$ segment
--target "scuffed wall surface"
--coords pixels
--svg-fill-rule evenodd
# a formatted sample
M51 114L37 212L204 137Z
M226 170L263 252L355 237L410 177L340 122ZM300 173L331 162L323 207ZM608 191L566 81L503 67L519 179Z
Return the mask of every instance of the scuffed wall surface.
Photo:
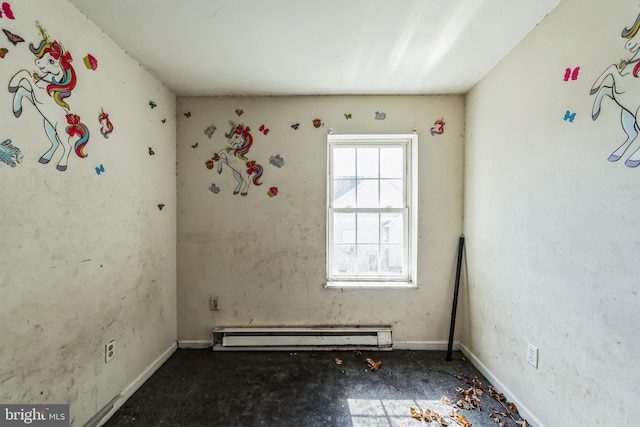
M447 341L458 237L461 231L462 192L463 97L435 97L407 96L369 97L328 97L236 98L178 98L178 254L178 323L180 340L210 340L210 331L217 326L310 325L354 325L391 324L395 341ZM331 127L335 133L410 133L417 127L419 135L419 202L418 289L392 290L345 290L325 289L326 169L326 135ZM208 170L204 163L227 144L224 133L230 131L229 120L249 126L255 139L248 158L264 165L263 186L251 186L246 197L232 194L235 182L226 169L219 175L215 169ZM445 117L445 134L432 136L430 130L435 120ZM220 311L209 311L209 296L219 296ZM286 161L280 169L269 163L270 157L278 154ZM209 140L204 131L212 123L218 128ZM279 187L279 195L269 198L267 193L271 186ZM386 113L385 120L375 120L376 112ZM317 118L325 125L315 128L311 122ZM213 183L221 190L217 194L209 190ZM259 130L262 124L270 130L266 135ZM243 109L243 115L237 116L235 109ZM298 123L298 131L290 126Z
M24 157L15 167L0 162L0 179L2 183L0 281L0 403L70 403L72 425L82 425L135 379L176 340L175 288L176 197L175 192L175 97L65 0L10 2L16 19L2 18L2 26L26 40L14 46L6 42L9 51L1 61L0 80L4 89L0 91L0 140L10 139ZM42 40L36 21L45 29L51 41L58 41L70 52L78 83L67 100L72 113L80 116L91 132L84 159L71 152L66 172L55 170L61 152L57 151L49 164L39 164L39 158L50 146L43 127L43 118L26 98L20 118L14 118L12 106L14 95L7 90L10 78L19 70L38 71L28 45ZM102 137L97 119L102 106L115 127L108 139ZM105 365L103 343L116 338L116 358ZM89 53L99 60L96 71L87 69L82 58ZM151 99L158 105L152 110L148 104ZM155 155L150 157L148 147L153 147ZM102 165L105 172L95 172ZM157 204L166 205L161 212Z
M619 162L607 162L607 158L627 137L620 125L620 107L605 97L600 115L594 122L591 109L596 95L590 95L591 86L607 67L633 55L624 49L626 40L620 36L623 29L632 26L640 9L626 0L609 2L564 0L531 35L477 86L467 98L467 124L465 194L465 234L467 238L468 294L469 315L463 342L545 426L584 426L636 425L638 416L638 372L634 355L640 351L640 323L638 319L640 276L636 267L639 254L640 170L624 166L624 162L637 146L637 141ZM539 347L539 366L537 370L527 364L527 342ZM575 81L571 74L579 67ZM566 68L571 70L565 81Z

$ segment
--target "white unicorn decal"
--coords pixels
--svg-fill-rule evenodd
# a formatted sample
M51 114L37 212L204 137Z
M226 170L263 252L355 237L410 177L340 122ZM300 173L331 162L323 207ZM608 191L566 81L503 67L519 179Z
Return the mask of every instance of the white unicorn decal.
M232 172L234 178L237 184L233 192L234 195L239 194L243 196L247 195L250 184L259 185L263 184L259 180L263 173L263 167L254 161L250 160L246 157L253 143L253 138L250 132L250 127L230 122L231 126L231 130L225 136L229 145L217 152L212 160L218 162L217 167L217 172L222 174L222 165L227 165Z
M43 117L45 132L51 144L51 148L40 157L39 162L44 164L48 163L59 146L62 146L63 154L57 165L59 172L67 169L68 158L71 151L71 140L74 135L78 137L74 145L75 152L80 158L87 157L82 150L89 140L89 129L80 121L80 117L69 112L69 105L63 100L70 96L76 84L76 74L71 64L72 56L56 41L50 42L43 29L38 25L43 39L36 48L32 43L29 48L36 57L35 63L40 72L32 74L24 69L17 72L10 80L8 87L9 93L14 93L13 110L16 119L22 115L22 99L28 100Z
M618 161L636 139L640 130L639 118L640 108L640 80L636 80L640 75L640 32L640 13L631 28L624 28L620 36L628 40L624 47L634 55L629 60L623 60L617 64L610 65L596 80L591 89L590 94L596 96L593 104L592 119L596 120L600 114L602 101L605 96L609 97L621 107L621 125L628 138L608 157L608 161L613 162ZM626 166L635 168L640 165L640 149L636 149L625 161Z

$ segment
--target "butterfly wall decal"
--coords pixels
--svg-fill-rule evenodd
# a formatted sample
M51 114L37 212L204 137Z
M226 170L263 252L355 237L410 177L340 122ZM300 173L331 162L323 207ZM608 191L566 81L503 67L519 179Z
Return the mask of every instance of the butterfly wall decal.
M217 127L213 124L209 126L204 130L204 134L207 135L208 138L211 138L213 134L216 131Z
M567 121L572 122L573 124L576 114L576 112L571 113L569 110L566 110L566 112L564 116L564 120Z
M350 113L345 113L344 115L347 120L352 118L352 114Z
M187 113L183 113L185 117L190 118L191 116L191 112L185 112Z
M375 113L375 119L378 120L382 120L386 119L386 113L377 111Z
M292 128L295 130L298 130L300 124L298 123L294 123L296 124L292 124L291 127Z
M191 147L195 149L199 145L197 141L194 145L191 145Z
M105 168L104 167L101 163L99 167L95 167L95 172L96 170L97 175L101 175L100 174L105 172Z
M162 210L163 209L165 205L163 204L159 204L157 205L159 210Z
M163 123L166 123L166 120L168 119L165 118L161 119L162 124Z
M317 118L312 121L313 125L315 128L319 128L322 124L321 120Z
M573 71L569 68L566 68L563 81L575 80L578 78L579 70L580 72L580 67L576 67Z
M148 147L149 156L150 155L155 155L155 153L151 147Z
M0 18L4 16L11 20L15 19L15 17L11 9L11 5L7 2L3 2L1 6L0 17Z
M149 101L149 105L151 108L152 109L153 109L157 107L157 104L153 101Z
M266 128L264 124L263 124L259 127L259 131L266 135L269 133L270 129Z
M241 109L236 109L235 112L238 115L236 116L240 116L242 115L244 111Z
M270 164L271 164L279 168L281 168L284 164L284 159L278 154L274 156L271 156L269 160Z
M209 189L212 193L217 194L220 192L220 188L214 183L212 183L212 184L209 188Z
M24 42L23 38L13 33L6 29L2 29L7 38L14 46L18 43L20 42Z
M9 52L7 48L0 48L0 58L4 58L7 53Z

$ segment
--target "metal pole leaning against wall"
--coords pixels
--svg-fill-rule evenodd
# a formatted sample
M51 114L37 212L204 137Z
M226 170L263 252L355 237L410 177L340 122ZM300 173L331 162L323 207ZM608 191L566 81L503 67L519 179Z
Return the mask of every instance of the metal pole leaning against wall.
M445 360L450 361L452 360L452 356L453 344L457 306L459 290L460 279L463 253L465 240L464 235L461 235L459 239L458 253L456 274L455 281L453 304L451 318L450 330L449 337L447 353Z

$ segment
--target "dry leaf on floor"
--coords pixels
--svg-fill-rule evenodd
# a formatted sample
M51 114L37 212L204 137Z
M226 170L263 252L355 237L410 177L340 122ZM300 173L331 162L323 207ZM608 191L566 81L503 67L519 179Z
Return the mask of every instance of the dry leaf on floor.
M413 407L410 407L410 410L412 418L417 419L415 420L421 421L423 417L421 410Z
M506 400L505 396L494 388L494 387L490 385L489 388L489 392L491 396L492 397L498 401L501 402L505 402Z
M522 427L531 427L529 423L525 420L520 420L522 421L516 421L516 425L517 424Z
M357 356L359 356L363 354L362 351L358 350L354 351L354 354Z
M475 376L472 380L472 385L477 388L483 390L483 383L476 377Z
M336 365L342 365L343 361L342 359L337 358L335 359L334 360Z
M373 359L369 358L365 359L367 360L368 365L371 369L371 371L377 371L380 367L382 363L382 361L375 362Z
M507 407L512 411L517 414L518 414L518 410L516 405L512 402L506 402Z
M449 404L451 400L447 397L446 396L442 396L440 400L440 403L445 404Z
M449 425L447 421L438 413L430 409L426 409L422 411L418 408L410 407L411 417L419 421L423 420L429 423L434 422L434 421L439 423L441 427L445 427Z
M468 421L464 415L458 415L457 417L456 415L455 421L459 423L462 427L472 427L472 424Z

